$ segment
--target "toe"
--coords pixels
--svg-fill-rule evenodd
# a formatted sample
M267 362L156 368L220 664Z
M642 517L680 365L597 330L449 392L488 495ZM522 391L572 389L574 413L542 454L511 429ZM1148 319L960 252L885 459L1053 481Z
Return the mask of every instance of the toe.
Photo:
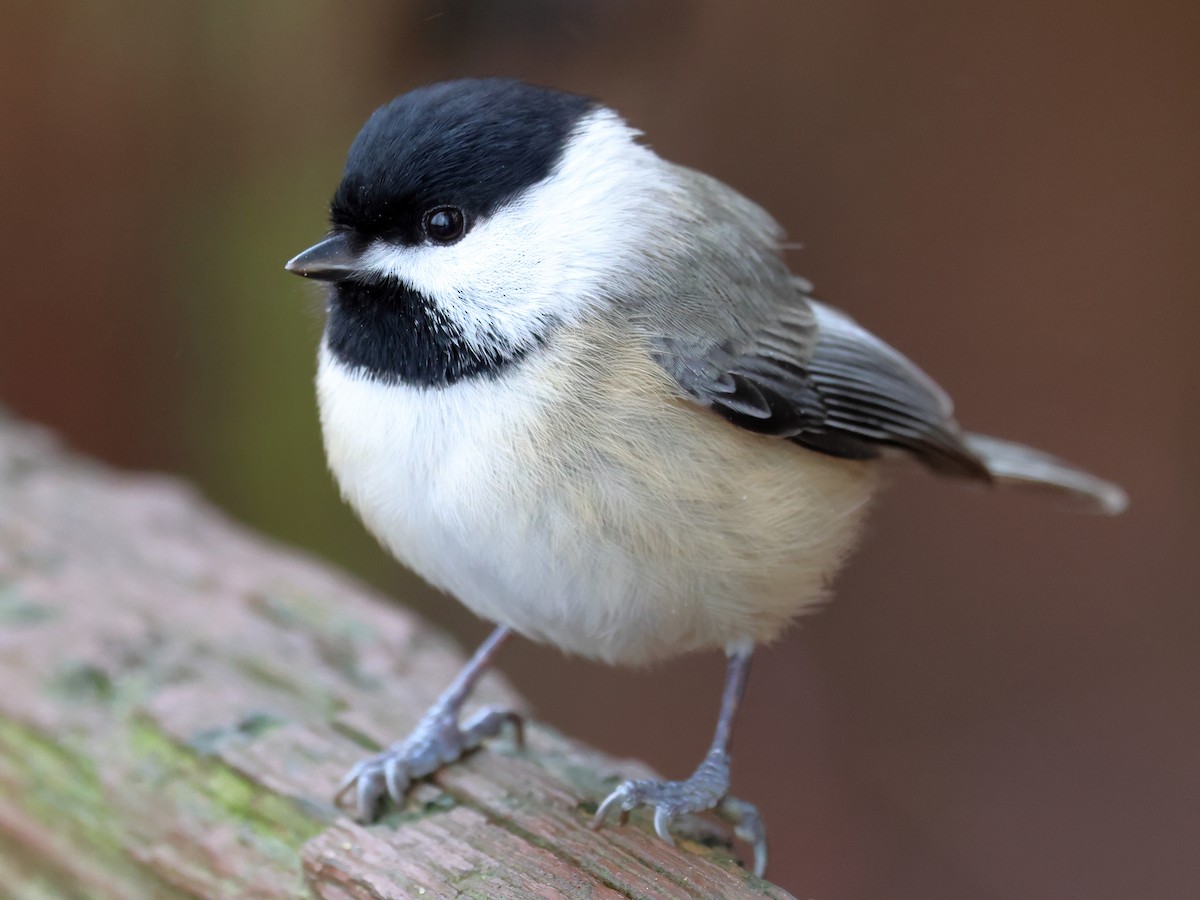
M519 749L524 746L523 721L519 714L507 709L489 707L481 710L462 727L465 747L472 749L479 746L485 739L498 735L506 725L511 726L515 743Z
M388 796L396 803L401 803L407 791L411 781L403 758L392 754L383 762L383 776Z
M375 767L367 766L359 773L355 783L355 811L357 820L364 824L369 824L376 819L380 801L384 793L385 786L381 771Z
M753 804L731 797L726 797L717 809L718 813L733 823L735 835L752 846L755 859L753 873L760 878L764 877L767 864L768 849L765 826L757 809Z

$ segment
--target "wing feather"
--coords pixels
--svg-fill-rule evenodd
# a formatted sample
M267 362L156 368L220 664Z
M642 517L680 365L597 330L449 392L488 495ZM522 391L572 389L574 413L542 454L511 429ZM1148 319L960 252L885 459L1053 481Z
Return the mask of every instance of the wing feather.
M806 283L797 281L793 302L779 307L749 335L713 344L701 358L681 359L671 353L679 349L665 339L659 341L660 359L689 395L737 425L759 433L786 438L817 451L850 458L873 458L889 447L908 452L937 471L990 480L987 468L966 442L947 395L915 365L844 314L806 296Z

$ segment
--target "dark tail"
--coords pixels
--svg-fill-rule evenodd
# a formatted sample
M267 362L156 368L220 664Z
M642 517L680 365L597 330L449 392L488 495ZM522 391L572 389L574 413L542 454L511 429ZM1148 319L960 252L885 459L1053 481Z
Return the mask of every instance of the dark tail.
M1080 511L1106 515L1117 515L1126 508L1128 501L1126 493L1118 486L1089 474L1054 456L1026 446L978 434L967 434L965 438L967 446L980 458L997 484L1044 492L1065 501L1073 508Z

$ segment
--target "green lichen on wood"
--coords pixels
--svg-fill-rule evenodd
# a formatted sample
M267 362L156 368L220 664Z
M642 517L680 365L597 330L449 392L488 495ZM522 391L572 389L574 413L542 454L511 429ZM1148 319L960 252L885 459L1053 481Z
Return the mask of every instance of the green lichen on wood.
M17 627L37 624L53 618L58 614L52 607L27 600L16 585L0 585L0 627Z
M19 797L23 811L53 833L60 843L80 848L92 865L130 883L158 879L131 859L126 850L123 834L116 821L100 780L88 755L70 750L69 742L53 740L10 720L0 719L0 779L10 796ZM61 886L70 880L53 858L43 860L45 867L31 866L38 872L31 884L43 883ZM48 848L24 847L24 856L37 858L40 849L47 854Z
M0 884L3 888L3 896L20 898L24 900L89 900L74 881L60 873L48 871L38 866L36 859L31 859L27 847L5 839L4 835L0 833Z
M153 858L155 840L169 841L181 834L191 835L183 854L217 828L233 829L238 845L253 852L239 854L240 865L253 867L258 880L276 885L281 896L308 896L301 869L300 848L327 825L325 817L250 781L216 758L174 742L143 717L126 719L122 728L101 738L108 752L99 756L85 739L53 740L11 721L0 719L0 778L27 813L121 883L152 888L155 896L173 896L151 864L135 860ZM62 894L70 879L57 872L55 859L46 859L30 889L42 880ZM243 871L211 882L211 890L236 890L250 873ZM121 776L105 781L90 760L107 760ZM138 809L132 800L143 802L150 797L157 810ZM128 789L112 787L114 781L126 784Z
M174 805L186 808L189 815L213 823L235 823L246 838L269 857L294 863L298 872L300 846L328 825L327 818L248 779L212 755L198 753L195 748L174 742L143 717L134 717L129 726L129 746L140 776L154 779Z

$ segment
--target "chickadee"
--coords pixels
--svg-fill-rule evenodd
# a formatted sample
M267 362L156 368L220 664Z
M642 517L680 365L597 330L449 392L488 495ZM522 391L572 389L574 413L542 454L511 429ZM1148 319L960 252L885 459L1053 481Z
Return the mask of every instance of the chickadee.
M1037 450L962 430L945 393L916 366L842 312L812 298L809 283L790 274L780 255L781 228L764 210L714 178L659 158L615 112L589 98L502 79L468 79L421 87L376 110L354 141L332 203L330 236L288 262L287 270L328 284L327 321L319 351L317 391L328 463L344 496L377 538L403 563L498 627L411 735L349 771L338 793L364 822L374 819L385 796L400 802L410 785L519 720L508 710L486 709L460 725L459 711L483 671L512 632L609 664L642 665L692 651L723 648L728 655L727 679L713 745L695 773L684 781L626 781L599 804L595 827L611 812L652 806L657 833L669 843L671 822L682 813L716 810L754 847L756 873L766 868L765 830L754 806L729 796L730 736L753 650L826 598L830 582L856 541L886 457L906 455L945 475L993 485L1042 488L1089 511L1116 514L1126 505L1121 489Z

